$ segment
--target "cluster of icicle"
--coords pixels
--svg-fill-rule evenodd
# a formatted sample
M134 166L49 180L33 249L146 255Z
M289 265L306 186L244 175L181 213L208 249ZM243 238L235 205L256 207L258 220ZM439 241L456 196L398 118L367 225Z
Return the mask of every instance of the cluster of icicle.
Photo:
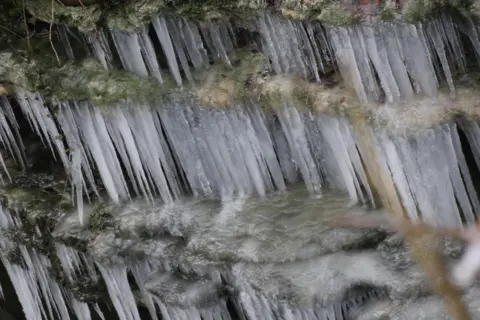
M466 69L465 45L472 46L480 59L480 42L478 26L468 17L459 22L444 14L424 24L415 25L399 22L381 22L370 25L362 25L347 27L324 27L316 22L293 21L263 13L257 19L257 27L260 32L262 51L270 58L272 69L278 74L294 73L321 82L320 72L325 72L325 65L337 64L344 78L352 82L361 101L368 102L384 100L389 103L411 99L417 93L435 98L439 86L446 80L451 92L455 93L453 78L458 74L464 74ZM142 76L152 76L163 82L157 60L157 54L164 54L171 72L178 85L182 85L181 70L189 82L193 82L191 64L196 71L209 65L209 56L230 66L234 58L235 30L228 20L199 26L185 19L154 17L152 23L162 47L163 53L156 53L146 29L137 32L127 33L113 29L109 31L125 69ZM101 31L86 36L98 60L108 69L112 54L106 34ZM470 40L469 44L462 43L461 34Z
M452 93L454 93L453 76L465 73L466 63L465 51L461 39L461 34L466 34L478 57L480 57L480 40L477 27L468 16L461 24L452 21L451 17L445 14L432 21L416 25L398 22L381 22L371 25L362 25L346 27L329 27L325 29L317 23L292 21L267 15L259 17L259 30L261 31L264 50L271 60L274 71L278 73L297 73L305 77L313 77L319 82L318 70L323 71L323 67L334 57L344 79L350 79L361 101L366 103L382 100L382 93L387 103L411 99L418 93L435 98L441 81L446 80Z
M185 187L196 196L220 197L224 200L246 195L264 195L273 190L284 190L286 185L295 183L300 177L310 192L317 194L324 185L348 192L353 202L374 203L362 162L360 142L351 125L344 119L298 111L287 104L272 114L265 114L260 107L254 104L225 109L204 109L186 100L155 105L114 106L106 113L87 102L66 102L61 105L54 121L48 109L44 107L41 98L32 93L18 91L18 100L22 110L34 129L59 158L71 175L76 190L80 216L82 211L82 189L88 185L95 191L94 171L98 171L110 199L117 203L138 195L144 196L151 201L159 195L164 202L171 202L183 195ZM449 124L430 129L420 130L414 134L390 135L380 129L376 133L376 149L385 166L391 173L407 210L413 219L418 219L419 211L432 214L423 218L437 224L460 225L462 213L467 221L473 221L479 204L460 143L456 125ZM475 154L475 161L479 159L480 127L474 122L463 121L462 127ZM8 139L9 126L0 131L2 140ZM12 151L21 148L11 139ZM2 108L10 108L4 99ZM66 139L57 139L62 134Z
M152 200L157 194L167 203L181 196L185 185L195 195L218 196L224 198L253 193L263 195L274 189L285 190L285 184L296 182L299 172L309 191L316 192L325 184L348 192L353 201L373 202L352 129L345 120L299 112L291 106L280 107L275 116L264 114L259 105L240 106L227 110L205 110L189 101L165 102L159 100L153 105L116 105L106 114L87 102L63 102L57 115L58 127L48 109L43 107L42 99L32 93L19 91L17 97L24 114L49 147L57 152L63 164L72 174L72 180L76 188L79 212L82 216L82 190L87 184L95 190L93 173L96 168L110 197L115 203L139 193ZM305 76L319 68L333 54L350 73L359 75L358 85L371 84L372 91L359 90L360 96L367 96L366 92L378 92L373 70L378 75L387 96L399 88L404 92L413 92L407 69L418 91L434 93L437 87L435 73L424 71L436 69L430 54L435 47L438 58L456 55L455 63L463 70L465 61L456 26L447 16L423 26L383 23L368 27L330 28L325 35L322 28L312 23L292 22L266 15L259 18L262 40L275 70L280 73L299 71ZM456 198L469 222L477 205L457 136L446 140L457 144L443 144L441 148L454 145L450 156L435 157L435 166L447 174L452 184L437 183L434 187L432 181L425 177L424 184L418 183L417 171L426 176L425 164L417 160L409 172L387 152L390 170L399 184L402 200L406 201L410 216L417 217L417 206L437 213L438 219L452 225L460 221L459 214L444 218L450 212L460 212L455 204ZM227 23L201 28L185 20L157 17L153 23L171 70L180 85L181 79L177 58L187 76L189 63L200 68L208 63L207 55L216 55L228 63L233 50L232 26ZM142 76L152 75L161 81L161 76L153 46L146 29L135 34L111 30L113 40L125 68ZM13 132L17 129L8 101L3 98L2 143L18 155L21 148L16 147ZM103 32L91 39L97 57L107 69L112 56ZM476 49L476 28L467 20L466 31ZM432 199L431 204L417 204L417 199L427 196ZM442 191L442 201L432 201L436 191ZM397 94L387 99L393 101L409 95ZM415 151L404 147L405 159ZM439 59L445 71L452 64ZM472 129L470 143L475 144L476 131ZM421 66L417 64L418 57L426 57ZM57 138L60 134L64 134L66 143ZM11 130L6 121L7 117L13 125ZM389 147L387 139L379 139ZM122 164L126 170L126 176L122 172Z
M57 318L69 320L71 310L79 320L91 320L91 311L89 305L76 299L71 293L61 288L50 273L51 263L47 257L17 242L12 242L7 235L9 230L20 229L22 225L20 219L0 206L0 229L1 233L0 242L1 253L0 260L5 267L13 285L23 309L26 319L33 320L53 319ZM94 270L93 262L82 254L60 246L56 249L64 272L69 281L74 282L79 272L88 272L91 278L95 279L97 277ZM22 266L10 261L7 254L17 249L19 255L18 259L22 261ZM103 320L103 315L97 304L90 305ZM42 232L37 229L38 234Z
M413 134L393 137L384 132L377 132L378 154L384 166L389 169L406 211L413 220L419 219L421 213L424 220L436 225L451 226L462 226L462 219L468 223L474 223L476 214L480 208L478 198L461 145L456 123L449 123L431 128L417 131ZM465 133L473 151L476 164L480 168L480 126L477 122L464 120L459 123Z
M235 35L232 25L227 21L199 26L185 19L179 19L168 17L153 17L152 22L171 73L178 85L183 86L182 71L189 82L193 83L191 64L196 71L205 68L210 64L209 57L223 61L226 65L231 66L231 62L235 57ZM113 29L109 32L124 68L140 76L150 76L156 78L159 82L164 83L158 63L157 55L147 29L143 29L137 32L130 33ZM91 46L94 55L107 71L111 67L112 55L112 50L107 39L107 34L103 31L93 32L85 35Z
M93 171L98 170L104 186L111 200L117 203L141 194L151 201L158 195L165 202L171 202L183 195L185 186L196 196L219 197L230 200L232 197L257 194L262 196L273 190L285 190L285 185L297 182L300 175L311 193L318 193L323 184L347 191L354 202L373 202L351 127L346 120L309 113L302 114L290 105L280 109L273 115L266 115L259 106L254 104L235 107L230 109L204 109L187 100L176 102L158 102L158 105L112 105L107 113L87 102L63 102L55 115L51 115L49 109L44 107L41 96L25 91L17 91L17 99L22 110L32 127L59 158L71 175L77 194L79 212L82 212L82 189L88 185L96 192ZM66 139L58 139L61 134Z

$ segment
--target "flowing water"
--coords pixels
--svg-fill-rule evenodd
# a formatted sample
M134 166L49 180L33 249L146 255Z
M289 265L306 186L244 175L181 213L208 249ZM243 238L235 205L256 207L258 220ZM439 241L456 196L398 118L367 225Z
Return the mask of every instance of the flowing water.
M296 314L298 319L330 319L328 314L345 314L363 299L367 298L364 291L357 296L345 296L345 291L357 283L372 282L380 287L387 286L396 281L394 274L382 265L381 258L372 250L359 254L340 251L372 247L386 236L380 232L339 230L328 228L325 221L337 214L367 214L367 209L350 205L348 196L329 192L321 196L311 196L304 187L298 186L288 191L272 193L264 198L239 198L227 201L183 199L164 205L155 205L140 199L121 204L104 205L103 210L114 214L112 225L91 238L87 256L60 243L56 243L57 253L64 275L72 285L86 278L96 282L101 275L120 319L141 319L136 303L139 294L155 319L155 305L164 319L225 319L246 317L250 319L289 319L289 314ZM50 261L42 254L21 245L19 254L25 263L23 268L7 260L2 260L17 292L28 319L40 319L47 314L53 313L64 319L69 319L67 306L81 319L90 319L90 310L87 305L59 288L56 281L49 272ZM79 223L77 215L73 212L60 220L54 233L57 241L73 237L90 237ZM3 230L21 228L21 222L14 214L3 208L1 218ZM17 245L5 237L2 242L3 251L11 251ZM134 293L127 278L127 272L131 272L136 280L138 288ZM87 206L85 211L87 220L95 208ZM346 264L351 266L339 272L338 266ZM227 307L227 303L236 305L235 311ZM42 296L47 298L47 305L42 304ZM372 291L374 297L382 293Z

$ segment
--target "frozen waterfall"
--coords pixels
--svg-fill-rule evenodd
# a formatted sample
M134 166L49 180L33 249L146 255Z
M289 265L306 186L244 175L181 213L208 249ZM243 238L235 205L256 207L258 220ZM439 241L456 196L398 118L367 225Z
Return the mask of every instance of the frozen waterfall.
M349 230L328 228L327 219L346 213L365 215L381 209L382 203L372 177L374 167L366 165L365 138L358 129L368 125L375 158L394 183L396 192L410 220L424 220L433 225L458 227L476 222L479 210L480 127L475 96L458 101L458 95L472 93L459 86L474 83L468 73L472 52L480 62L480 41L477 23L468 17L459 22L444 13L425 23L380 22L342 27L325 26L316 21L292 21L266 12L251 17L250 43L243 46L238 24L228 19L199 22L176 16L153 16L150 24L131 32L105 27L82 35L90 51L106 72L120 68L166 87L171 80L179 94L164 96L159 93L142 102L125 99L103 107L86 99L58 101L20 87L9 97L0 96L0 156L2 187L0 191L0 259L17 294L27 320L108 318L106 302L120 320L160 319L175 320L352 320L378 300L394 301L430 294L424 287L423 274L414 268L394 238L380 230ZM197 75L220 63L227 70L238 68L239 50L260 51L267 59L266 70L254 70L266 87L273 76L293 78L292 85L311 85L327 95L332 86L340 93L355 92L359 99L348 105L340 94L322 113L281 91L274 107L267 109L265 101L249 97L222 107L207 106L188 93L199 85ZM21 130L30 129L65 170L68 181L60 192L50 184L44 194L23 181L37 174L30 171ZM58 30L69 59L75 60L67 26ZM74 210L59 203L49 205L46 193L61 192L61 198L75 203ZM44 225L30 225L43 219L55 227ZM46 198L41 201L31 196L34 191ZM47 231L52 233L49 242L43 243ZM362 112L362 122L355 117L355 112ZM21 120L30 128L20 128ZM20 169L11 171L12 162Z

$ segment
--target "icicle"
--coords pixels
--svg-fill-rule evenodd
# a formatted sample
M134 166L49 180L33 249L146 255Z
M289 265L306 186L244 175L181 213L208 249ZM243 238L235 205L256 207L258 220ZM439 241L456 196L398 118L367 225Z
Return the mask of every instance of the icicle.
M154 49L153 45L149 36L147 30L142 30L139 35L140 35L139 41L140 39L141 50L150 73L154 77L161 83L163 83L163 81L159 65L158 64L156 55Z
M106 189L110 197L113 201L118 203L122 197L124 199L128 198L128 193L119 162L116 155L114 147L105 127L105 123L100 114L94 107L90 107L87 103L82 103L82 105L74 107L75 111L77 124L83 137L82 141L91 156L95 161L99 170Z
M255 105L248 109L251 113L250 118L252 122L253 127L255 128L255 132L258 137L258 147L262 152L264 157L267 164L268 169L271 175L276 187L282 191L286 189L285 183L281 169L276 156L273 142L269 134L268 129L265 122L265 116L259 106Z
M174 46L176 52L185 75L190 83L194 82L187 59L181 40L180 35L180 30L175 20L168 18L166 18L167 25L169 30L170 37Z
M388 164L397 189L401 197L403 204L411 218L415 220L421 217L430 223L442 226L460 226L462 222L462 214L464 219L471 224L475 219L474 209L478 207L478 200L470 200L478 197L471 185L471 179L467 171L465 161L461 152L457 133L453 132L457 128L446 124L412 133L407 136L399 135L389 137L384 134L377 134L378 140L383 147L383 154ZM477 130L473 125L467 124L467 136L472 143Z
M58 35L60 40L63 44L68 57L70 60L74 60L75 59L74 55L68 36L66 32L66 30L68 27L61 25L57 25Z
M395 77L389 64L388 57L383 41L379 33L378 29L368 26L364 26L363 31L365 38L366 48L369 56L377 72L381 84L386 96L386 102L391 103L400 99L400 92Z
M167 59L167 62L175 80L180 87L182 84L182 80L179 69L175 54L174 47L167 28L166 21L164 17L155 17L151 19L154 27L163 49L165 55Z
M273 148L272 143L269 137L264 121L259 113L245 113L242 106L227 111L221 110L204 110L173 104L158 111L165 127L167 135L171 141L188 180L195 193L205 194L220 193L227 198L235 194L247 194L256 193L262 195L273 188L271 177L273 173L275 185L280 188L284 188L283 177L280 176L280 170ZM263 134L263 142L259 141L259 134ZM270 149L264 150L263 146ZM258 133L258 129L264 131Z
M42 99L38 94L34 94L21 90L17 90L17 100L23 112L33 125L38 135L43 136L54 156L56 154L53 146L54 144L64 166L68 169L69 165L68 158L63 143L60 138L60 134L52 117L49 110L44 107Z
M308 147L302 122L297 110L286 105L285 105L281 111L277 112L278 116L286 137L303 177L305 183L310 192L315 193L320 192L321 182L319 174Z
M183 42L187 50L191 61L195 69L199 70L207 64L208 64L208 56L203 44L203 41L199 32L198 27L194 24L183 18L180 23L180 29Z
M89 44L92 46L94 56L101 64L105 70L109 70L111 67L112 55L105 33L101 28L100 30L93 32L88 33L85 35Z
M89 306L88 304L77 300L70 294L70 303L74 313L78 320L90 320L92 319L90 311Z
M355 54L347 28L332 28L328 31L335 49L335 54L339 67L344 79L351 79L354 89L356 90L360 100L365 103L369 101L370 98L367 93L362 76L359 69Z
M8 100L5 96L0 96L0 139L2 144L8 149L10 153L17 163L19 163L22 169L26 169L25 162L26 156L25 156L23 143L22 142L19 131L19 126L13 113L12 107Z
M422 93L430 97L435 97L437 93L437 83L434 70L432 66L431 60L419 34L417 27L413 25L402 25L396 29L398 41L401 43L401 48L402 52L408 72L412 75L414 87L416 87L417 93Z
M109 295L120 319L121 320L141 320L135 300L128 282L126 268L120 266L104 267L98 263L97 265L106 284Z
M210 40L216 53L216 57L220 59L227 65L231 67L231 61L229 57L223 41L221 35L220 30L218 26L213 24L209 24L204 28L202 28L202 32L209 37Z
M169 163L165 155L169 150L163 150L161 140L161 133L157 132L153 118L154 115L152 110L145 106L136 106L126 111L118 109L118 113L122 113L135 136L136 147L138 148L137 152L149 173L153 178L155 184L161 195L163 200L170 203L175 198L179 196L180 190L177 177L174 173L174 168L169 167ZM131 142L127 147L131 149L135 147ZM129 154L136 151L130 150ZM165 168L165 174L163 168Z
M51 277L49 272L50 262L46 257L42 256L36 252L28 249L23 245L16 245L24 265L23 267L12 263L1 254L0 259L5 267L22 306L27 320L40 320L50 318L70 319L67 303L58 284ZM0 207L0 222L3 232L12 227L21 227L20 219L15 219L7 210ZM12 250L13 245L2 239L0 245L3 251Z
M392 72L396 80L401 95L400 96L401 99L410 100L413 96L413 90L406 67L400 54L401 49L399 46L397 37L395 31L395 27L388 23L378 24L378 31L380 34L383 41Z
M137 263L132 269L132 272L135 278L136 282L139 287L143 300L146 305L152 319L153 320L158 320L157 313L155 308L154 301L152 297L147 291L144 284L150 274L154 271L151 267L149 263L145 262L141 263Z
M139 37L139 35L135 33L126 33L121 31L115 30L111 30L112 37L120 57L123 67L127 70L135 73L140 76L147 77L149 74L142 56L141 47Z
M326 50L324 41L319 46L316 39L317 33L321 38L323 35L323 30L315 30L311 23L307 23L295 22L286 19L274 17L268 14L259 16L258 21L259 29L261 33L263 46L272 63L273 68L277 74L293 72L297 73L304 78L314 77L317 82L320 82L319 67L324 70L324 52L320 52L320 48Z

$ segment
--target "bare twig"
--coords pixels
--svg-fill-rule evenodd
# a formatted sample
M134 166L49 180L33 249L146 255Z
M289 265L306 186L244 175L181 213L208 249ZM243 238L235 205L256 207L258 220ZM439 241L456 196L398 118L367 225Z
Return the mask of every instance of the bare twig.
M49 29L49 40L52 48L54 52L59 65L61 64L59 57L52 40L52 30L54 19L54 0L51 0L51 19Z

